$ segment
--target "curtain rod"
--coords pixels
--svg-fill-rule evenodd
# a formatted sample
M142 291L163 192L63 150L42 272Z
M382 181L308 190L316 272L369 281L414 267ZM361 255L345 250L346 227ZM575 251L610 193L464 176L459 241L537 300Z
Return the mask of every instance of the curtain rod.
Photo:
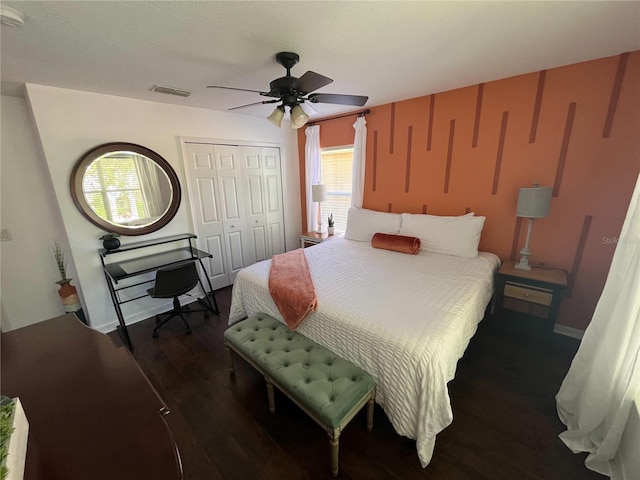
M370 113L370 108L359 112L355 112L338 116L322 119L307 123L306 126L311 126L321 122L330 121L328 120L333 120L350 116L363 116Z

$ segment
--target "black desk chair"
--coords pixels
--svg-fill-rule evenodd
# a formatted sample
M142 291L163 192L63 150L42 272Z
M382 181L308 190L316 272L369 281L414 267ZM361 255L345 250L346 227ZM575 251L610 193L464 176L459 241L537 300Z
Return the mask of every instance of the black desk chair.
M187 305L181 307L178 296L186 294L197 286L200 282L195 261L176 266L156 271L156 279L154 287L148 290L148 294L153 298L173 298L173 310L168 312L168 317L161 321L160 314L156 315L156 326L153 331L153 338L157 338L158 334L157 330L177 315L187 327L187 334L191 333L190 327L182 313L204 312L204 317L208 318L209 314L207 309L192 309Z

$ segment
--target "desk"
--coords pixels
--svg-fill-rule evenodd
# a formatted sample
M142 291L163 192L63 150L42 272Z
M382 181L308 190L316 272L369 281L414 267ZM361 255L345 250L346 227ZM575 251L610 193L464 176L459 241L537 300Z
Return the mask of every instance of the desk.
M29 431L24 480L115 480L122 479L151 480L182 480L181 461L174 438L166 422L167 408L127 349L115 347L108 337L84 325L71 313L39 323L1 334L1 356L2 394L11 397L19 397L29 422Z
M199 261L209 286L208 294L199 278L199 284L205 294L206 302L202 302L205 307L217 315L219 311L213 290L202 259L213 257L209 253L199 250L193 246L193 242L198 236L188 233L126 244L115 250L100 249L99 252L109 290L119 323L117 329L125 344L131 351L133 348L120 305L142 298L146 298L147 294L124 300L120 298L119 292L140 285L155 281L149 280L118 287L120 281L171 266L176 266L180 264L195 260ZM166 244L177 244L177 246L171 245L171 249L146 255L120 260L114 260L114 255L154 247Z

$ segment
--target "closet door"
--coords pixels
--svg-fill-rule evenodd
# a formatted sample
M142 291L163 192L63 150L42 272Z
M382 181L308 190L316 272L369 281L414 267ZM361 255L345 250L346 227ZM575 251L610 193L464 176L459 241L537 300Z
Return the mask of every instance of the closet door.
M264 206L266 214L266 222L265 226L266 234L267 254L269 259L272 255L285 253L285 240L283 203L280 148L272 147L262 147L263 166L264 192Z
M280 149L275 147L245 146L185 143L189 194L191 201L195 232L201 247L214 255L212 282L213 288L221 288L233 283L238 272L245 267L285 251L284 220L282 192Z
M263 166L264 160L261 147L240 147L243 162L239 180L245 187L246 194L243 206L245 211L246 227L245 261L247 265L270 258L267 239L265 193L263 174Z
M203 260L213 288L217 289L229 285L231 282L228 271L225 252L226 248L222 220L220 216L219 197L217 171L213 145L190 143L185 145L186 153L185 163L187 168L189 196L195 231L198 236L197 247L212 254L213 258Z
M242 177L244 160L241 149L237 146L215 145L214 149L220 194L221 218L226 247L226 254L230 283L234 281L237 272L250 263L250 257L247 247L248 242L246 228L247 222L243 204L246 198L246 187Z

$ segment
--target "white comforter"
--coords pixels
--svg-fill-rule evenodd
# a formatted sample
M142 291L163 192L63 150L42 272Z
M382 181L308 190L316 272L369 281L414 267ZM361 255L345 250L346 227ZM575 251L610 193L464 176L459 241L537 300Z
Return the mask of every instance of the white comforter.
M422 252L412 255L371 248L369 243L336 238L305 250L318 298L318 310L307 317L296 330L367 371L377 382L377 401L384 409L397 433L416 440L419 458L423 467L430 462L435 442L435 436L452 422L453 418L446 384L454 377L457 362L463 354L481 319L492 295L494 274L500 262L497 256L485 252L473 259ZM263 312L283 321L269 293L268 280L271 261L267 260L250 266L239 272L234 283L229 324L259 312Z

